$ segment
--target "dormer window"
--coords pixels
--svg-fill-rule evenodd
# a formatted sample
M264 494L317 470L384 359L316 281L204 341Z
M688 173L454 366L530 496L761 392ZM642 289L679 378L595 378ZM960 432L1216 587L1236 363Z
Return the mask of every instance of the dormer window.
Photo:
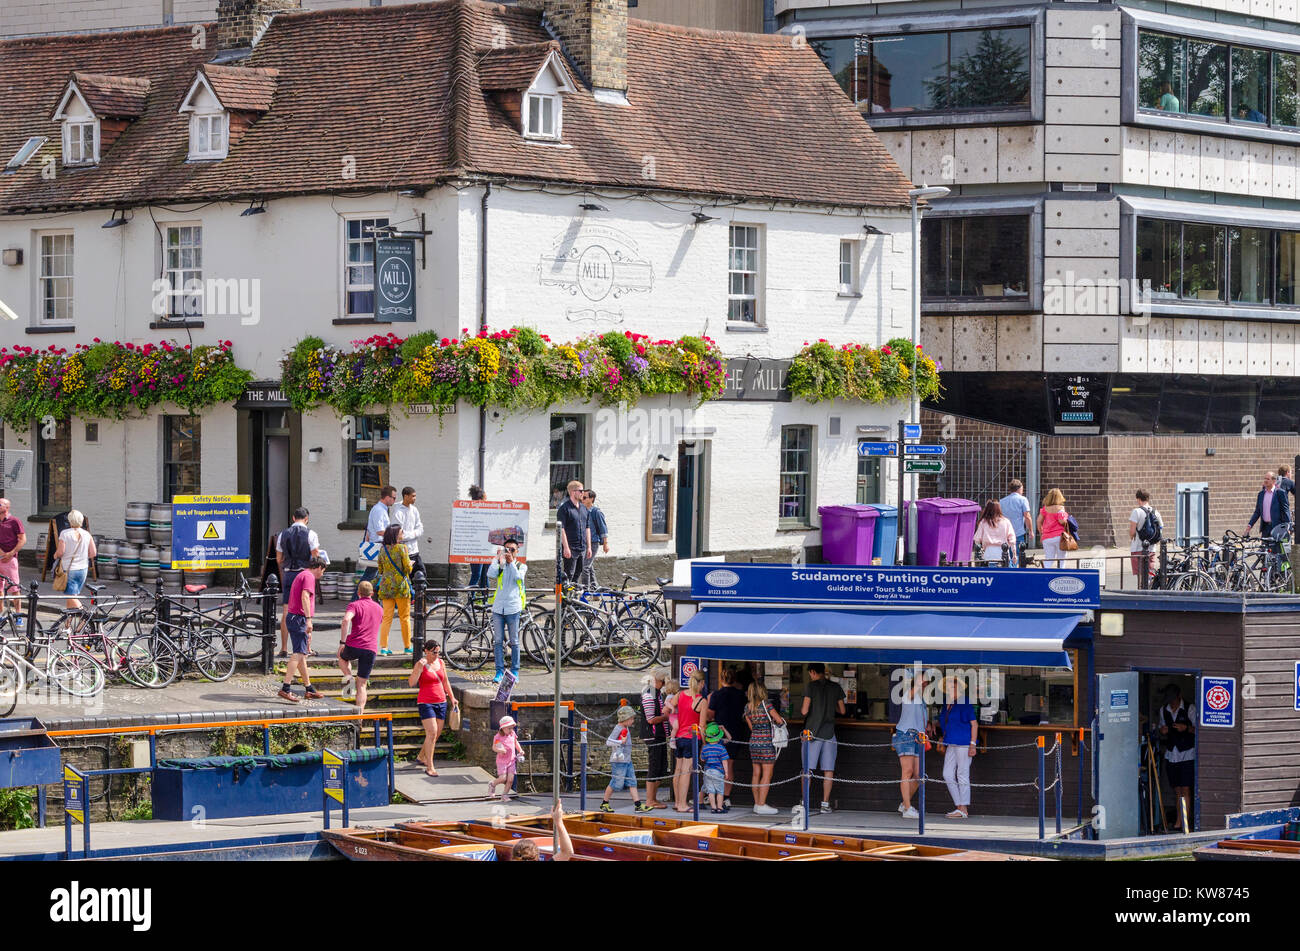
M190 136L189 159L221 159L227 155L227 115L222 112L192 116L190 122Z
M69 166L95 164L98 160L98 136L97 131L98 123L92 119L85 121L64 121L63 126L63 142L62 149L64 164Z
M526 98L527 105L525 135L531 138L560 139L560 99L558 95L551 94L531 93Z

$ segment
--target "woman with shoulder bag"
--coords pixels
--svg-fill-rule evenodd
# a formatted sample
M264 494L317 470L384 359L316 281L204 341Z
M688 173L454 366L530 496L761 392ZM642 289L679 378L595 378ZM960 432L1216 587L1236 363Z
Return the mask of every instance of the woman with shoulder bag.
M69 609L80 609L81 603L77 597L85 583L90 563L98 555L93 536L83 529L84 517L80 511L73 509L67 514L69 528L60 533L54 554L55 570L53 584L54 590L63 592L66 596L65 607Z
M1037 520L1038 531L1043 542L1044 552L1044 568L1062 568L1061 551L1077 550L1077 542L1069 533L1068 527L1069 515L1065 508L1065 496L1059 488L1052 488L1047 494Z
M391 655L388 645L394 612L398 614L405 653L411 654L411 622L410 618L411 590L409 578L412 568L410 559L402 540L403 532L399 525L391 524L384 530L383 547L378 556L379 572L378 592L383 608L380 633L381 655Z
M744 717L751 729L750 754L753 767L753 782L754 813L758 815L775 815L779 810L766 804L776 760L780 750L788 743L788 726L768 697L766 687L759 681L750 682Z

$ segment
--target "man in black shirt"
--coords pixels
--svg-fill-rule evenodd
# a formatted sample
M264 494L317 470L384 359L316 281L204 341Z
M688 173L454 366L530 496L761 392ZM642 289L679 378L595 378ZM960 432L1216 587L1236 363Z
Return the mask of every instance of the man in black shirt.
M577 584L583 572L586 559L591 558L591 544L589 514L583 503L584 488L581 480L571 480L567 486L567 498L560 503L556 510L557 533L560 541L557 563L556 583L569 580Z

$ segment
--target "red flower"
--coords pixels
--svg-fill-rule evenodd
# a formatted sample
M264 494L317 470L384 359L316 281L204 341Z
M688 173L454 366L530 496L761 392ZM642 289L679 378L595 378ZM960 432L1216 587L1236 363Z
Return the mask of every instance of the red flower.
M443 337L440 342L441 346L445 347L450 345L450 341L448 337Z

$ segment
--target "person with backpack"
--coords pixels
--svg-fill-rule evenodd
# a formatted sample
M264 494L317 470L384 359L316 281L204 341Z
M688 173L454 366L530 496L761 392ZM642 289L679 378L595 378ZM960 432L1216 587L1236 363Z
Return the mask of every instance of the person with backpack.
M1129 524L1131 566L1135 577L1141 577L1143 562L1148 559L1144 551L1144 542L1151 548L1158 545L1162 538L1163 525L1161 516L1150 504L1150 493L1139 487L1134 494L1138 504L1131 512ZM1148 573L1152 573L1153 564L1148 567Z
M309 510L301 506L292 511L292 524L278 534L275 541L275 556L279 573L283 604L288 606L290 593L294 580L301 571L306 570L312 558L319 554L320 544L317 533L309 528ZM282 614L280 625L280 657L288 657L289 636L286 624L288 611Z

